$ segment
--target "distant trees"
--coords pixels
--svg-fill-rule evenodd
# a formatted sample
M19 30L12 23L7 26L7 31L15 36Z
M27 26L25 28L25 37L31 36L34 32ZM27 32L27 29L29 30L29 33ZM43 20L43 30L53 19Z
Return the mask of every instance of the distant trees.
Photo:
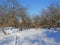
M33 20L34 27L36 28L40 26L40 17L41 16L37 15L35 16L34 16L32 20Z
M33 21L34 27L44 27L44 28L48 27L50 30L50 28L54 28L57 29L55 28L60 27L60 12L59 14L60 10L60 2L59 5L57 1L56 3L52 4L47 8L43 10L42 11L40 15L37 15L33 17Z

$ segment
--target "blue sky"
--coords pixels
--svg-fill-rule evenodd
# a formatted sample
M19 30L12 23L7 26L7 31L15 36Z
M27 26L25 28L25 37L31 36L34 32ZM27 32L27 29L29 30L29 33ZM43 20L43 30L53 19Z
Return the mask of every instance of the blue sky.
M24 6L28 8L28 12L32 17L32 14L39 14L40 13L42 9L46 8L51 4L57 1L58 0L18 0L18 2L22 4ZM2 1L4 0L0 0L0 3L4 2Z
M21 4L22 4L27 7L29 8L28 11L30 15L35 14L39 14L40 13L42 9L46 8L51 4L57 1L58 0L20 0Z

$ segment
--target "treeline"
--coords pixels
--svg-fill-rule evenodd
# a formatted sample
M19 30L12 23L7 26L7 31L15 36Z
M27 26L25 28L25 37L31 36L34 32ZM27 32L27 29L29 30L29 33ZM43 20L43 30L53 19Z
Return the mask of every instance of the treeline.
M60 27L60 5L57 3L51 5L47 8L43 10L42 10L40 14L35 16L31 18L27 12L27 9L24 7L19 3L15 0L6 0L5 3L1 4L0 7L0 27L4 28L5 27L13 27L20 28L20 30L24 28L40 28L38 27L44 28L48 27L49 28L53 28Z
M47 28L51 29L49 28L56 28L60 27L60 3L56 2L57 3L52 4L47 8L43 10L42 10L41 14L34 17L33 16L34 22L34 24L39 27Z

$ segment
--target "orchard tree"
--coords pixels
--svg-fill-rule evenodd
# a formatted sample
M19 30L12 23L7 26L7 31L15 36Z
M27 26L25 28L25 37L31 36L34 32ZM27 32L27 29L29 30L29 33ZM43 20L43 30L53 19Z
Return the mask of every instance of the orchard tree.
M51 27L56 29L58 27L57 23L58 25L60 18L60 12L59 14L60 10L60 4L59 6L60 2L58 5L56 1L56 4L53 4L49 6L49 7L42 11L41 18L42 22L41 20L41 24L45 25L49 25L48 26L50 30Z
M4 27L9 27L7 26L12 27L10 26L14 27L18 27L21 28L19 27L20 25L19 19L22 19L21 26L24 27L25 27L26 23L27 25L30 24L30 20L29 22L30 19L28 15L27 14L26 10L23 6L19 5L21 4L16 1L18 0L6 0L0 7L0 25L2 28L2 32L3 30L4 34L8 34L4 31ZM27 20L28 18L28 22Z

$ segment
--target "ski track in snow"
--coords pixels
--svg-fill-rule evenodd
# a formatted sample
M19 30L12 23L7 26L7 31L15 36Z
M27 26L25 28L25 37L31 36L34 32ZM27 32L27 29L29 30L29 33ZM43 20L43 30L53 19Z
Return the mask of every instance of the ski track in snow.
M10 30L10 29L6 30L4 30L8 33L10 34L5 36L0 30L0 45L60 45L60 28L57 29L57 31L54 31L54 29L48 30L49 29L44 29L38 28L40 29L35 29L31 28L33 29L29 29L21 31L17 31L17 29Z

